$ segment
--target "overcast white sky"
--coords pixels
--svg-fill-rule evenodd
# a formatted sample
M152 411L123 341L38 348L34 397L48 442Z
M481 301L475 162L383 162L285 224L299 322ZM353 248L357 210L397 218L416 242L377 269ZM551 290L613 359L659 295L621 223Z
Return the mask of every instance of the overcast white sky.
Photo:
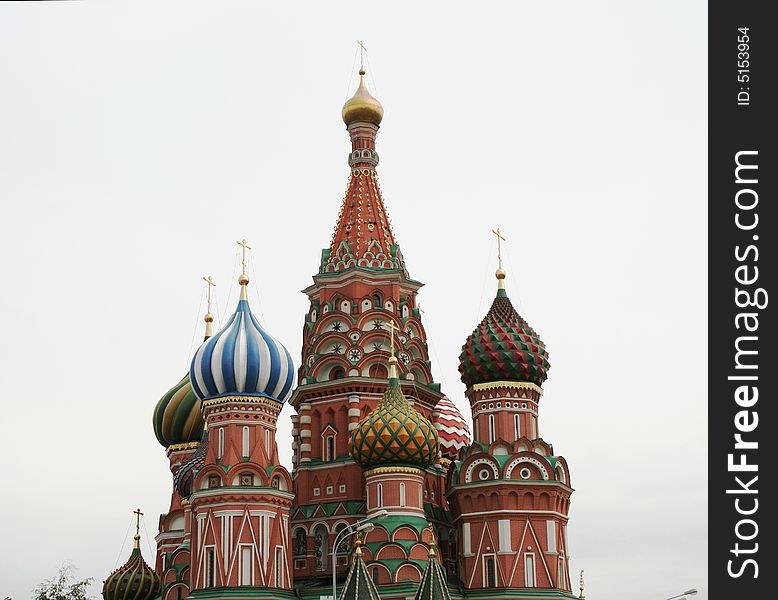
M574 578L585 569L589 600L661 600L694 586L706 597L706 274L707 18L705 2L590 2L295 3L295 8L260 2L103 2L1 3L0 8L0 309L4 332L0 355L4 466L0 499L0 595L22 600L66 558L96 582L92 592L130 551L125 535L135 506L145 509L144 554L150 562L158 514L167 510L172 483L163 449L152 436L151 413L158 398L183 375L202 331L202 275L213 274L222 320L237 299L235 239L253 242L252 304L264 323L299 360L306 288L330 239L346 184L348 141L339 110L355 87L355 38L363 39L369 51L370 87L387 111L379 136L380 176L386 204L412 276L426 283L421 293L436 379L469 417L456 367L461 345L488 308L494 293L495 245L489 230L497 225L505 232L509 296L548 345L552 366L541 408L540 434L570 463L574 488L569 530ZM289 409L283 411L279 438L282 455L290 461Z

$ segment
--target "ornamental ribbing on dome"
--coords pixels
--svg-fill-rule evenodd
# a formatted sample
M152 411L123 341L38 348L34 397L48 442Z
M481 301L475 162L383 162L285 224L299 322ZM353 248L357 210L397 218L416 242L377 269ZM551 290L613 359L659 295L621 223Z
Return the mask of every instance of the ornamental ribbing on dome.
M103 584L102 595L105 600L151 600L159 596L160 590L160 580L155 572L144 560L141 554L139 544L140 536L136 533L134 547L129 559L124 565L110 574Z
M188 498L192 490L192 485L196 471L201 468L205 461L205 457L208 447L208 433L207 428L202 431L201 439L194 453L181 463L174 476L174 488L182 498Z
M437 458L439 447L438 433L429 421L409 404L401 390L395 373L390 375L387 389L380 403L363 419L359 422L349 441L349 451L356 462L364 469L387 465L405 465L426 468L434 464ZM390 364L393 371L396 367Z
M550 366L545 346L536 333L517 312L510 301L505 290L501 287L488 313L479 325L468 338L462 349L459 369L462 381L469 387L475 384L499 381L516 381L529 382L541 386L546 379Z
M160 444L167 448L173 445L199 441L202 434L204 424L200 399L195 395L190 382L190 377L188 373L159 400L154 410L153 419L154 433Z
M263 329L251 312L245 292L245 284L242 284L241 298L235 312L223 328L199 347L191 363L190 377L195 394L202 400L231 395L262 396L283 403L290 394L294 377L294 367L291 356L284 346Z
M441 454L444 458L451 460L457 459L460 450L470 444L470 428L458 408L448 397L444 396L437 403L435 410L438 414L433 417L435 426L438 431Z

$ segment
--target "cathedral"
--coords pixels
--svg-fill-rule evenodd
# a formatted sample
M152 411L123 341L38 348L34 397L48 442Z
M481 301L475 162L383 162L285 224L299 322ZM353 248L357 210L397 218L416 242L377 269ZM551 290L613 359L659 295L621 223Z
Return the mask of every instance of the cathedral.
M545 344L511 304L501 263L496 273L495 296L491 308L462 345L459 368L473 419L465 419L433 379L424 324L417 298L422 283L412 279L390 223L378 184L376 140L384 110L380 102L368 92L362 67L359 86L341 111L352 146L348 158L350 178L329 246L323 249L313 283L303 290L311 303L304 317L299 367L289 352L256 317L248 302L245 239L237 305L221 330L214 332L209 300L204 340L192 358L189 372L160 399L153 411L153 430L169 461L172 491L169 512L160 516L153 568L141 557L137 526L134 549L127 563L109 575L102 588L105 600L259 599L344 600L545 599L574 597L570 582L567 525L572 488L568 464L540 434L538 416L549 365ZM276 439L276 422L285 403L292 409L292 439ZM279 461L278 444L290 444L294 460L291 474Z

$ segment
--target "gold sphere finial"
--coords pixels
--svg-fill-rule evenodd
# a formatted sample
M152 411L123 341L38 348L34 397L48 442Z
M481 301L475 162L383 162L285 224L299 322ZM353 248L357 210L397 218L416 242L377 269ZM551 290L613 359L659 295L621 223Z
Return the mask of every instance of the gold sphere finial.
M498 268L495 273L496 278L499 280L504 280L506 276L506 273L504 269L500 268Z
M204 317L205 324L206 323L212 323L214 319L213 314L209 312L207 312Z
M247 285L249 282L249 277L245 274L241 274L238 279L238 283L241 285Z

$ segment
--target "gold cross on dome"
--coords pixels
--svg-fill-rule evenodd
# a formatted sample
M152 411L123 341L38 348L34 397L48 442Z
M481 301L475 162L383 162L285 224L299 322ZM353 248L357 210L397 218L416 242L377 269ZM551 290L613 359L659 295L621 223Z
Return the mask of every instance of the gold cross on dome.
M145 514L141 512L139 508L132 512L136 515L136 535L139 535L140 519L140 517L144 515Z
M395 338L394 334L395 330L400 331L400 328L391 321L387 321L387 324L390 329L390 355L393 356L395 355Z
M211 312L212 292L212 287L217 286L210 275L202 278L207 284L207 312L209 313Z
M506 240L506 239L501 232L499 228L492 230L492 233L497 237L498 255L498 267L502 270L501 246L501 242Z
M364 54L367 50L362 41L357 39L357 43L360 48L360 70L364 70Z
M244 238L243 240L238 240L237 244L242 247L242 275L247 276L246 268L247 264L246 260L247 256L247 251L252 249Z

